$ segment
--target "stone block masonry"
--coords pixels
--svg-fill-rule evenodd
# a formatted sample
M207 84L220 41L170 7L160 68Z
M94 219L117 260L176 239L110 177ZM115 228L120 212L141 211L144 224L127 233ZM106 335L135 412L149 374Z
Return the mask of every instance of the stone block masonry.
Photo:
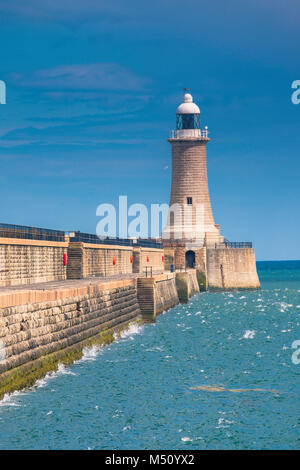
M191 270L181 273L171 273L154 276L150 278L144 277L138 278L137 285L138 300L143 318L145 321L155 321L156 316L169 308L173 307L180 302L187 303L190 297L199 292L199 287L197 277L196 270Z
M8 287L0 290L0 398L6 393L32 385L48 372L57 369L59 363L68 364L81 357L83 347L96 343L106 344L114 340L113 332L119 332L131 323L141 321L141 315L145 321L154 321L157 315L179 303L175 273L154 275L150 278L132 274L124 275L124 279L94 279L68 280L61 282L42 283L27 287ZM189 295L198 291L197 286L196 270L188 272L187 287Z
M72 286L69 280L64 287L25 291L0 293L0 340L5 352L5 357L0 362L0 396L1 394L1 387L5 390L8 372L29 364L35 364L38 359L47 357L52 354L74 346L78 350L83 342L102 333L120 330L139 317L140 311L137 299L136 284L136 279L125 279L127 280L110 281ZM38 302L30 302L30 297Z
M0 238L0 286L6 286L35 283L40 282L46 282L56 280L62 280L66 279L66 268L64 265L64 255L67 254L67 248L68 244L65 242L59 242L36 240L31 240L11 238Z
M168 274L164 274L151 277L144 277L138 278L137 285L138 300L143 318L145 321L154 321L157 315L179 303L175 280L175 273L170 273Z
M162 249L104 244L94 244L78 242L60 242L11 238L0 238L0 286L13 286L70 279L83 279L91 277L110 277L115 275L135 273L143 273L146 266L152 267L153 272L162 272L164 268L163 257L164 253Z
M207 249L207 276L209 288L214 289L256 289L260 288L260 282L257 274L254 250L251 248L226 248L222 249Z
M81 279L100 276L105 277L122 274L137 273L143 273L146 267L152 267L153 272L162 272L164 269L163 257L164 253L162 249L112 245L100 245L77 242L70 242L68 249L67 279Z
M190 297L199 292L199 288L197 274L196 270L189 270L185 272L180 272L176 273L176 286L178 294L179 300L182 303L188 303Z
M81 279L100 276L101 277L106 277L115 275L132 273L132 247L124 246L88 244L89 243L75 242L70 242L68 250L67 279Z
M144 273L146 268L152 268L153 272L164 272L164 250L162 249L139 247L135 247L133 250L133 273Z
M259 279L257 274L254 249L245 247L241 248L231 248L227 247L221 248L211 248L201 247L203 248L193 250L195 254L195 267L198 273L198 281L201 290L212 289L260 289L260 284ZM169 269L171 263L178 267L185 267L185 254L188 248L179 242L175 243L171 246L165 248L165 268Z

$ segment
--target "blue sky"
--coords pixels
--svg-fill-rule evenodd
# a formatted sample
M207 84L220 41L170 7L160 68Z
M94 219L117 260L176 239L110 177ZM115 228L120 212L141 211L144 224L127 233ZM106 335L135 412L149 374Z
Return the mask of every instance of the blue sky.
M257 260L300 258L299 236L300 106L291 103L292 81L300 79L299 24L300 4L295 0L230 0L224 1L164 0L148 2L135 1L63 0L59 2L34 0L9 2L0 0L0 80L5 80L7 87L7 105L0 105L0 188L1 204L0 221L68 230L74 229L94 233L97 224L96 207L101 203L116 203L118 195L128 195L128 203L168 203L171 179L171 152L167 138L175 123L175 111L182 98L182 87L190 88L201 111L201 123L209 128L211 141L208 145L208 175L215 222L221 224L222 234L231 241L254 241Z

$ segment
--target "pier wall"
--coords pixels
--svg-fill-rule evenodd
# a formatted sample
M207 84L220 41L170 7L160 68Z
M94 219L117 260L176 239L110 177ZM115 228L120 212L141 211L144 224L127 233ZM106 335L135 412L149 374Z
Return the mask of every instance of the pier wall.
M101 245L78 242L71 242L68 247L67 279L82 279L90 277L103 277L132 273L132 247L113 245Z
M149 277L142 277L137 279L137 294L142 316L143 316L144 320L154 321L157 315L179 303L179 301L176 284L176 277L175 273L170 273Z
M222 249L207 249L207 278L209 288L216 289L230 289L234 288L249 289L255 289L260 288L260 284L256 269L255 256L253 248L226 248Z
M136 247L133 251L133 273L141 273L145 272L145 269L152 267L153 272L164 272L164 250L162 249L140 247Z
M162 249L114 245L93 244L78 242L71 242L67 240L63 242L9 238L0 237L0 287L13 286L70 279L83 279L91 277L107 277L132 273L143 273L146 267L152 267L153 272L162 272L164 268L163 257L164 253Z
M164 253L162 249L112 245L100 245L77 242L70 242L68 249L67 279L82 279L90 277L106 277L120 274L137 273L144 273L146 267L152 267L153 272L162 272L164 268L163 257Z
M64 254L67 254L68 242L59 242L39 240L33 240L10 238L0 238L0 286L11 286L23 284L28 284L66 279L66 266L64 266Z
M192 296L200 292L196 270L192 269L194 270L189 270L185 272L176 272L176 284L179 300L182 303L187 303Z
M136 282L135 278L126 280L108 281L100 284L86 285L45 290L33 290L15 291L0 294L0 388L5 385L7 376L6 371L34 363L38 359L52 357L51 354L64 350L69 350L73 346L79 350L81 343L100 334L105 335L115 330L122 328L141 314L137 299Z
M186 259L185 261L186 252L191 249L195 255L195 261L194 266L198 274L198 281L201 291L208 289L255 289L260 288L260 284L256 267L254 249L245 247L239 248L222 247L212 248L203 247L199 249L190 247L179 242L174 242L172 247L170 242L165 248L165 269L170 269L171 263L176 267L185 267Z
M107 344L113 341L116 335L130 324L141 320L154 321L157 315L179 303L175 273L155 274L151 278L132 274L126 278L117 280L97 279L67 280L58 284L57 282L41 284L37 286L8 288L0 291L0 398L5 394L34 384L36 380L42 377L48 372L57 369L59 363L68 364L81 357L84 346L89 346L95 343ZM185 273L185 280L189 297L199 291L195 269Z

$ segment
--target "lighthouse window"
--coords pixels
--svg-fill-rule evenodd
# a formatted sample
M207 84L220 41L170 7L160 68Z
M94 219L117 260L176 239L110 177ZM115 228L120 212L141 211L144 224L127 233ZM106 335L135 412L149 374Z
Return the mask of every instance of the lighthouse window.
M192 205L192 197L187 197L187 205Z
M180 130L183 129L199 129L200 127L200 114L177 114L176 119L176 128Z

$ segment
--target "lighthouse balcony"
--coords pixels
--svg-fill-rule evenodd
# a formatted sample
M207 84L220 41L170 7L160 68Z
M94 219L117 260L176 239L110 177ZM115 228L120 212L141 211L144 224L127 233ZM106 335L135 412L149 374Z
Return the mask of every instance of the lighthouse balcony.
M172 140L179 139L179 140L186 139L193 139L209 141L208 132L208 128L206 127L203 129L181 129L171 130L170 133L170 137L168 137Z

